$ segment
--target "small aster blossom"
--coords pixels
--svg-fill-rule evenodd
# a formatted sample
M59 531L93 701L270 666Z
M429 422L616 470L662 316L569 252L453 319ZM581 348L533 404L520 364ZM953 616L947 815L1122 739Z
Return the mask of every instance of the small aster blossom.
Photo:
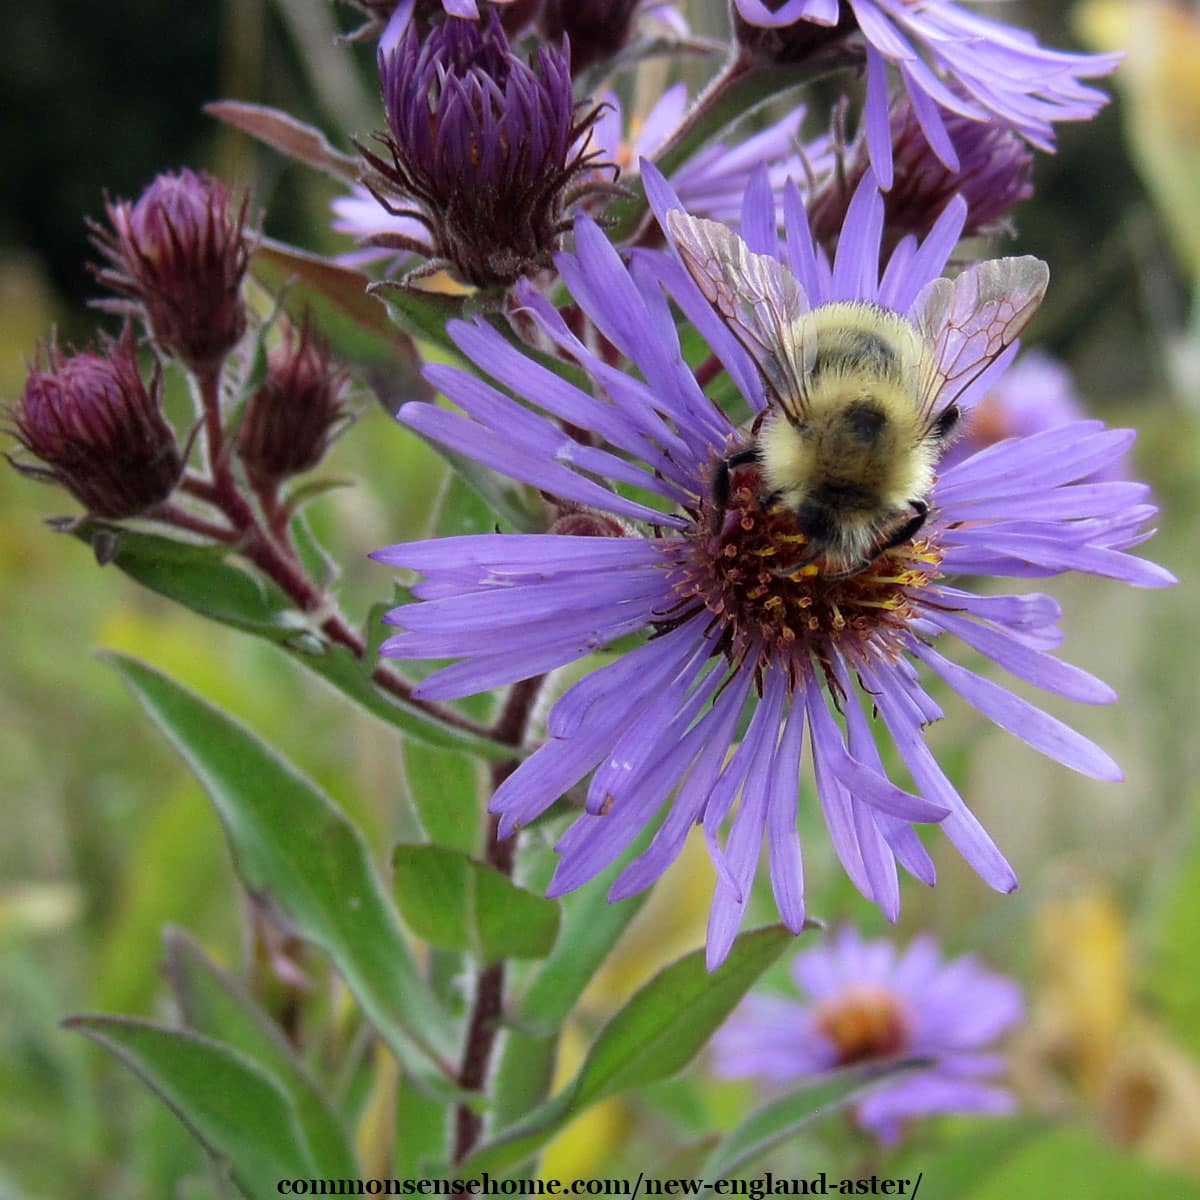
M1043 350L1025 352L982 398L965 422L962 436L950 446L943 459L943 470L964 460L979 451L1008 438L1025 437L1088 418L1088 408L1079 396L1070 370ZM1131 469L1123 456L1092 477L1097 481L1127 479Z
M159 175L134 203L121 200L106 205L111 230L92 224L93 242L109 262L95 272L100 282L136 302L162 352L199 371L217 366L244 335L247 323L242 287L254 239L246 224L248 198L236 199L231 188L204 173L186 170ZM132 306L117 301L102 306L129 313Z
M8 412L13 436L44 465L9 460L23 474L65 486L92 515L114 519L138 516L164 502L177 485L183 469L182 455L161 407L162 377L157 365L148 388L141 377L132 327L128 326L119 341L108 343L103 354L88 352L66 354L52 344L28 375L21 401Z
M1163 569L1125 553L1154 511L1138 484L1076 485L1122 453L1135 435L1087 421L992 446L937 478L919 537L893 547L850 577L783 571L800 540L792 513L760 504L757 482L740 474L733 479L723 521L714 530L712 484L716 464L746 437L704 392L682 355L668 294L724 366L753 414L768 404L759 372L679 262L659 251L635 249L626 263L591 219L576 220L576 251L555 261L574 302L638 376L599 355L530 284L518 292L541 334L586 372L593 391L581 390L527 356L481 319L448 326L456 345L495 385L454 366L430 365L425 377L459 407L406 404L400 419L425 437L554 496L626 521L627 536L484 535L408 543L377 552L378 561L421 572L412 603L388 614L401 629L381 650L397 658L459 659L421 682L418 694L434 700L465 696L547 673L639 632L648 639L571 686L548 714L548 739L499 787L490 804L506 837L586 779L586 809L562 838L550 895L571 891L604 870L662 815L652 841L619 875L608 895L616 901L649 886L676 859L692 826L701 825L718 875L706 950L710 968L724 961L744 915L764 838L774 896L784 923L799 932L806 914L798 821L801 749L807 730L816 794L841 863L859 890L895 921L901 904L897 864L932 886L935 867L912 823L936 822L985 882L1005 893L1018 886L1015 873L932 756L922 730L943 713L922 682L921 667L989 719L1066 766L1101 780L1122 777L1111 756L1059 720L943 653L945 641L960 641L1020 679L1083 703L1110 703L1116 695L1099 680L1047 653L1059 643L1059 605L1048 595L977 594L951 580L959 574L1037 578L1077 570L1154 588L1173 581ZM741 230L753 251L785 262L810 307L859 300L911 318L922 290L939 278L964 224L966 203L954 200L925 240L905 239L879 270L883 199L869 175L860 186L832 260L813 242L797 187L784 191L787 240L782 244L765 167L747 189ZM663 227L679 200L652 164L641 164L648 195ZM1012 358L1009 350L967 387L945 397L968 409ZM876 738L890 739L915 783L908 793L888 779Z
M946 111L977 121L997 121L1012 128L1036 148L1052 153L1055 145L1055 122L1090 119L1107 101L1106 95L1080 81L1109 74L1120 63L1121 55L1085 55L1043 48L1029 32L967 11L952 0L768 0L734 0L736 18L749 27L776 31L778 37L811 39L821 30L844 31L848 20L865 42L866 74L865 129L871 164L884 191L892 186L893 173L888 90L888 64L898 73L924 135L936 155L952 172L959 169L959 157L946 125Z
M801 151L798 136L806 116L806 108L799 107L778 121L734 146L722 142L707 147L681 165L670 177L670 183L689 212L728 222L738 218L750 176L762 163L767 166L772 189L780 197L787 178L824 177L832 172L834 163L831 138L816 138ZM686 84L679 83L669 88L655 103L642 122L631 118L632 136L625 136L626 118L619 96L611 92L604 96L605 105L592 130L593 144L603 160L620 166L623 180L636 173L642 158L652 159L682 122L689 108Z
M932 1058L935 1064L882 1086L858 1104L853 1114L858 1125L886 1143L898 1141L908 1121L941 1114L1009 1114L1016 1108L1011 1092L992 1081L1004 1070L1004 1057L994 1051L996 1041L1024 1019L1023 997L1017 982L989 971L971 956L945 961L933 937L919 936L901 953L887 940L865 941L850 927L841 928L822 945L796 955L791 972L803 1001L760 995L748 996L716 1035L712 1043L714 1073L723 1078L755 1078L782 1087L841 1067L898 1056Z
M513 54L495 13L480 21L450 20L432 30L423 42L411 25L395 49L379 53L383 97L390 133L375 135L387 150L388 158L358 147L380 183L404 202L400 208L385 203L391 214L417 221L424 229L424 241L393 233L380 238L388 246L429 256L431 267L450 266L462 281L479 287L508 286L524 274L546 264L568 224L565 214L581 192L597 184L570 185L595 162L580 146L598 114L594 108L580 116L573 98L568 53L542 45L531 67Z
M1005 230L1007 214L1019 203L1033 195L1032 172L1033 156L1022 139L1007 126L991 121L978 121L948 112L943 114L946 132L960 165L951 171L931 149L920 126L914 105L907 97L899 97L891 109L890 126L894 168L893 183L885 196L885 250L890 250L907 233L924 238L953 196L961 195L968 205L963 236L988 236ZM845 218L846 209L864 175L872 168L865 137L860 136L851 147L836 151L836 162L817 176L819 181L808 200L809 219L815 239L833 250Z

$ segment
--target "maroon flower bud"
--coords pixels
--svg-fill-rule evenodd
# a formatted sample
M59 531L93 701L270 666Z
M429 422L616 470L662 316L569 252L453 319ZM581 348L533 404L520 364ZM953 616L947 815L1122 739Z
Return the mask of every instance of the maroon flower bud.
M332 364L328 344L313 334L307 315L298 334L290 325L285 331L283 347L268 354L267 378L251 398L238 436L238 452L251 476L258 482L269 484L316 467L326 452L337 427L349 417L342 402L349 380L349 370Z
M597 62L611 58L623 48L629 39L641 0L545 0L538 20L538 29L547 39L556 44L560 43L564 35L570 40L572 72L579 73Z
M129 325L119 341L106 343L103 354L88 352L67 355L51 344L29 374L21 401L8 411L13 436L31 453L41 460L42 466L19 462L10 456L9 461L22 473L66 486L92 515L111 518L133 517L156 507L170 495L182 474L183 460L173 432L161 409L162 377L157 365L148 389L139 372L133 330Z
M1005 230L1006 216L1015 205L1031 196L1033 155L1019 135L1000 123L968 119L945 109L940 112L960 164L957 172L945 167L929 145L907 96L894 100L890 117L894 175L893 187L883 194L885 207L884 251L889 250L907 233L924 238L949 201L958 193L967 201L968 212L962 236L988 235ZM831 248L843 226L847 207L870 162L865 137L861 136L842 153L842 165L817 186L808 203L809 221L816 239Z
M121 200L106 205L111 231L93 223L93 242L109 262L96 271L100 282L139 303L155 339L163 352L200 371L218 365L246 331L246 312L241 290L253 238L246 229L247 197L238 202L229 187L202 172L184 171L160 174L135 203Z

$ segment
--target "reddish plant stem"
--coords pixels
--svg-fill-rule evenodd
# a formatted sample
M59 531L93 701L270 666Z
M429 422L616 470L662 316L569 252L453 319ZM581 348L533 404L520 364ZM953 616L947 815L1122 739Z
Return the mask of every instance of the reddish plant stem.
M212 540L228 543L236 543L238 535L236 531L224 525L219 525L168 501L160 505L147 515L156 520Z
M467 1030L458 1080L461 1088L480 1092L486 1085L491 1057L499 1031L499 1020L503 1011L506 964L502 961L483 968L478 974ZM522 745L544 676L514 684L490 733L498 741L515 746ZM483 1132L483 1118L465 1104L456 1108L453 1162L462 1162L477 1144ZM489 813L485 852L486 862L511 878L515 861L516 835L501 840L499 833L499 817ZM492 764L491 783L493 793L518 766L516 759Z
M333 642L343 646L360 660L366 657L366 642L338 610L331 596L311 581L296 556L284 526L283 533L265 525L240 490L223 444L219 403L219 370L196 375L207 433L210 478L188 471L181 480L180 489L219 510L233 527L228 530L173 504L163 505L156 514L160 520L179 528L237 546L242 554L285 593L302 612L318 617L320 630ZM491 730L442 705L414 697L412 685L387 664L379 663L371 675L376 685L393 697L423 711L446 726L492 740L501 740ZM279 523L281 515L273 496L270 505L264 502L264 516L271 527Z

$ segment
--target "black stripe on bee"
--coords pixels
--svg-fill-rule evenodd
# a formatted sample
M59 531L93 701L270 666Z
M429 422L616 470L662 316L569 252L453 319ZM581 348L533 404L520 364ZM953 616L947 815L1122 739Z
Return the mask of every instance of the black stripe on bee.
M835 333L826 333L820 337L812 369L813 377L830 370L864 369L883 372L894 366L897 360L896 353L887 340L868 330L840 330Z

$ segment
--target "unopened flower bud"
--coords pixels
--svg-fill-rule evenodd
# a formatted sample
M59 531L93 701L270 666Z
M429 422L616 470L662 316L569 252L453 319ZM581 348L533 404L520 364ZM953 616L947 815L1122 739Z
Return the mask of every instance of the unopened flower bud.
M270 483L311 470L323 459L337 427L349 417L343 402L350 371L332 363L328 344L314 334L306 317L298 335L290 325L285 331L283 347L269 353L266 379L251 398L238 436L238 451L250 475L262 482Z
M386 244L426 255L440 266L448 265L462 281L481 287L506 286L546 263L569 224L567 210L583 189L569 187L575 177L596 164L582 137L599 115L595 108L577 119L567 53L542 45L531 66L513 54L494 10L478 21L448 19L421 40L411 24L394 50L380 53L381 84L390 133L375 135L388 151L387 159L359 147L376 177L371 183L397 195L404 203L388 210L417 219L428 232L428 243L412 238L391 238Z
M640 0L544 0L538 20L538 31L554 44L560 43L564 35L569 39L573 72L579 73L595 63L614 57L625 45L631 34Z
M98 280L141 306L154 338L164 352L198 371L218 365L246 331L246 312L241 287L248 263L252 239L246 228L247 199L237 201L228 186L203 173L186 170L159 175L135 203L122 200L106 204L111 230L93 225L93 241L109 264L97 270Z
M921 128L909 98L902 96L893 103L890 119L894 172L893 188L883 194L885 209L885 250L891 249L907 233L924 238L949 202L957 193L967 201L968 211L962 236L986 235L1000 231L1011 208L1032 195L1032 153L1018 134L1000 123L969 119L944 109L940 115L959 162L959 170L952 171L936 156ZM814 236L830 247L843 225L850 200L869 165L869 153L865 138L861 136L845 153L841 171L834 171L816 188L807 206Z
M44 465L39 466L9 459L20 472L66 486L92 515L110 518L132 517L154 508L172 494L184 467L174 433L163 414L161 370L157 366L148 388L138 367L133 329L129 326L119 341L107 343L104 353L86 352L67 355L52 344L28 376L21 401L8 412L13 436Z

